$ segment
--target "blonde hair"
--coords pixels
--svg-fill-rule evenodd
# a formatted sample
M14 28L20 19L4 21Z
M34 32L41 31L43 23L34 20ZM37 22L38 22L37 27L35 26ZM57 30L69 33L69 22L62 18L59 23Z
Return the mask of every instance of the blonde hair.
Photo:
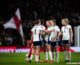
M69 19L67 18L63 18L65 19L61 19L63 20L68 24L69 23Z

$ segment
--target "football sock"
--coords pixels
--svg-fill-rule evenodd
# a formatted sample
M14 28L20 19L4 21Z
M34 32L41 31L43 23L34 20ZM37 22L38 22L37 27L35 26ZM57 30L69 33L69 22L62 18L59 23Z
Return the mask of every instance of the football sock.
M56 52L54 50L53 54L53 58L54 62L56 61L56 57L55 56Z
M68 54L68 60L71 60L71 51L69 49Z
M45 55L45 60L48 60L48 52L46 50Z
M53 60L52 52L50 50L49 52L50 60Z
M67 51L64 51L64 56L65 60L68 60L68 56Z
M33 58L33 54L31 54L30 59L31 61Z
M39 55L35 55L35 61L39 61Z
M59 53L60 52L56 51L56 61L59 62Z

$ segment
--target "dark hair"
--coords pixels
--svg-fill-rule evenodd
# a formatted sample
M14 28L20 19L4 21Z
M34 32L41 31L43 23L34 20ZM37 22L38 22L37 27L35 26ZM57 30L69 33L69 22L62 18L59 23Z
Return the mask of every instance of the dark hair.
M34 21L34 24L38 24L40 21L40 19L38 19Z
M56 23L56 20L54 19L51 20L55 23Z
M56 22L56 20L54 19L49 19L48 21L52 20L55 24Z

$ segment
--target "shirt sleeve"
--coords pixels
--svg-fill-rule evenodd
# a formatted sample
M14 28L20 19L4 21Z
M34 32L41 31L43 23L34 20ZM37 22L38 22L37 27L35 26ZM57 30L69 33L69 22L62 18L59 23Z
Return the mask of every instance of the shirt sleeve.
M46 30L50 31L53 30L51 27Z
M56 31L59 32L60 32L60 29L57 25L56 27Z
M71 25L68 25L68 28L71 29L72 28Z
M63 31L63 27L61 27L61 33Z
M44 25L43 28L44 31L46 29Z
M32 28L31 31L32 33L34 30L34 28Z
M45 26L42 26L42 30L45 30L46 29Z

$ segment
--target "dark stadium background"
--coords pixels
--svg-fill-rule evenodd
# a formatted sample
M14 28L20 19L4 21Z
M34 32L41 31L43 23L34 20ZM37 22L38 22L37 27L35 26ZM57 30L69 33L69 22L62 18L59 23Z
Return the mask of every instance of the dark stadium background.
M44 21L51 18L55 18L57 21L57 23L60 27L61 25L60 26L61 22L61 18L68 17L70 19L70 23L73 27L76 26L80 25L80 4L79 0L0 0L0 40L2 43L2 45L8 45L4 42L4 38L5 36L9 36L13 37L14 41L15 42L12 42L16 44L10 44L12 45L16 45L17 42L17 45L23 45L19 43L21 42L20 39L21 39L19 34L18 33L18 32L15 33L16 30L10 30L6 31L6 35L4 32L4 27L2 25L10 19L14 14L17 8L20 8L20 10L22 21L23 28L26 41L28 38L29 40L29 31L32 26L32 24L33 20L38 19L42 19L40 20ZM11 33L13 34L8 34Z

